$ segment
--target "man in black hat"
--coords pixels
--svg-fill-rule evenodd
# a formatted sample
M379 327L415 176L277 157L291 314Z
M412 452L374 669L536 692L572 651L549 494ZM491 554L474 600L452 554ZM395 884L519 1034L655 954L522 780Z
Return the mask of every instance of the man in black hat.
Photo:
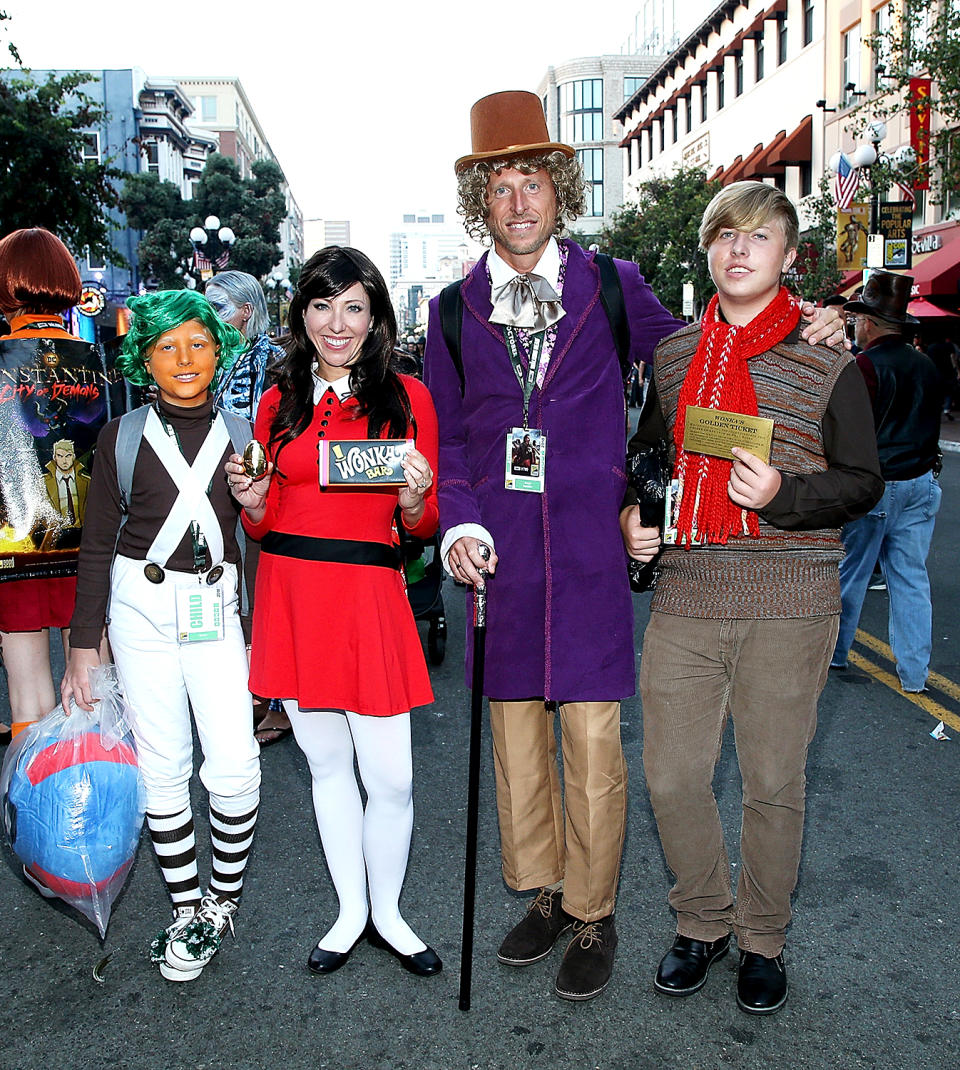
M931 600L926 563L942 492L936 479L940 460L938 443L943 390L941 379L933 362L902 339L903 328L919 322L906 311L914 278L885 271L872 272L859 299L845 304L846 313L853 315L858 357L873 403L881 471L886 486L882 498L867 515L846 525L842 534L846 555L840 565L842 613L838 640L830 667L845 668L874 564L878 558L889 590L890 616L889 636L902 689L909 694L925 691L932 645Z

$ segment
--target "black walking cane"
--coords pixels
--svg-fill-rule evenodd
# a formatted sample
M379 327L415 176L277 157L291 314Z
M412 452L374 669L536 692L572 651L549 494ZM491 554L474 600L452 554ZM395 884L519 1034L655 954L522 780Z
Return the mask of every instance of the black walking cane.
M459 1009L467 1012L470 1008L473 949L478 827L480 759L486 624L486 588L485 584L474 587L473 606L473 654L467 814L467 829L464 876L464 894L459 997ZM486 561L490 558L490 549L481 543L478 550ZM486 570L482 569L481 573L486 579Z

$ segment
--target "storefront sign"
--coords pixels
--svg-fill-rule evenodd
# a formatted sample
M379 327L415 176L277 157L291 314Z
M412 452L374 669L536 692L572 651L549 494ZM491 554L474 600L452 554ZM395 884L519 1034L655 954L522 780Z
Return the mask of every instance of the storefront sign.
M928 233L914 236L912 240L912 250L914 255L918 255L935 251L943 247L943 239L941 233Z

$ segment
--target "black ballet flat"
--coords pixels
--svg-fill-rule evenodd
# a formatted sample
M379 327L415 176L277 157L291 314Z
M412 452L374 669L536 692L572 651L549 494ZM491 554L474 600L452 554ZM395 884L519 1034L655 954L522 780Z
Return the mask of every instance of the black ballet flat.
M347 952L338 952L326 950L317 945L312 950L307 961L308 970L316 974L329 974L334 972L344 965L349 959L353 949L352 946Z
M442 969L442 961L433 949L428 946L423 951L409 955L401 953L386 941L371 922L367 927L365 934L368 942L373 946L387 951L399 960L405 970L419 976L429 976L439 973Z

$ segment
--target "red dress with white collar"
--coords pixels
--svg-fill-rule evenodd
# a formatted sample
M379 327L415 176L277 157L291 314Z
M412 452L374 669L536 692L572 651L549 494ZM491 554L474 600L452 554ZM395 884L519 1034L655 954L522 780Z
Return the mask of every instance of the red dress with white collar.
M381 566L305 560L262 551L259 557L254 605L250 682L252 693L296 699L302 709L344 709L367 715L391 716L434 700L418 632L399 570ZM311 424L279 454L280 475L275 474L268 493L264 520L256 526L244 522L249 535L259 540L270 531L320 538L392 544L391 534L399 487L319 487L318 442L322 439L366 439L367 419L356 419L357 402L350 396L341 403L329 387L315 406ZM409 397L416 429L416 446L436 473L437 455L437 423L432 401L422 382L400 375ZM266 444L281 394L275 386L264 394L256 419L256 438ZM438 527L435 479L425 498L424 516L410 533L428 539Z

